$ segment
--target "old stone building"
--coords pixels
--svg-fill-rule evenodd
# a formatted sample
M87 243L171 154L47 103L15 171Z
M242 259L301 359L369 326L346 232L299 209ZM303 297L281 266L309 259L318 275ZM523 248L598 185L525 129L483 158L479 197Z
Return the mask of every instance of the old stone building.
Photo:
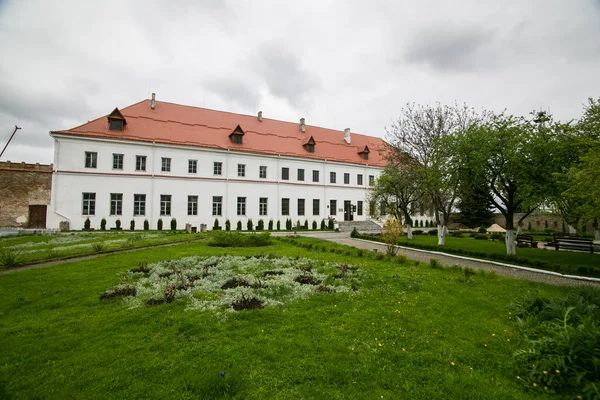
M52 175L52 165L46 165L8 162L0 162L0 227L41 228L46 228L46 219L47 207L50 203Z

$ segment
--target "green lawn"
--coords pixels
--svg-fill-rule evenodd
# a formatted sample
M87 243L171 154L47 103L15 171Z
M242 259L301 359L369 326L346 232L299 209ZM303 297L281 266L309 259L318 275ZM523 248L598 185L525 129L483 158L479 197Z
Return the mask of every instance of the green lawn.
M204 241L105 256L91 260L45 268L10 272L0 275L0 398L70 398L93 399L120 398L232 398L249 399L278 398L355 399L444 398L533 398L553 395L516 377L512 355L519 341L514 320L507 307L527 291L547 296L565 296L577 289L549 286L487 274L476 274L465 284L462 271L376 259L368 253L359 258L358 250L304 237L298 241L320 247L310 251L279 239L270 247L236 249L208 247ZM357 266L364 273L358 292L319 294L280 306L228 314L227 319L217 318L214 311L186 311L189 299L180 299L168 304L132 308L123 300L99 300L105 290L122 282L119 275L146 259L151 263L194 255L220 255L224 253L231 255L253 255L300 256ZM331 253L329 248L340 248L343 254Z
M524 266L546 269L556 270L555 266L560 266L559 272L569 274L600 277L600 254L596 253L592 254L588 253L568 251L557 251L550 249L517 248L516 260L497 260L510 263L523 264L518 261L525 259L530 262ZM453 253L468 256L465 252L487 253L493 255L506 256L506 248L503 240L478 240L468 237L458 238L447 235L445 247L437 246L437 235L414 235L414 239L410 241L404 236L398 244L405 246L430 246L431 250ZM535 262L548 263L549 267L534 264Z

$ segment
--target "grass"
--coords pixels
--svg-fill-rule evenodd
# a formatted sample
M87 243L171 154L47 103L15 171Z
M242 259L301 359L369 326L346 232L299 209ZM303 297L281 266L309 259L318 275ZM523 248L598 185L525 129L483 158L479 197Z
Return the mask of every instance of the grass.
M389 398L532 398L550 396L540 388L533 390L517 379L512 355L517 339L515 322L507 307L526 291L552 297L576 293L576 289L548 286L479 272L465 280L464 271L431 267L403 259L377 260L371 254L311 238L294 239L274 240L273 246L257 248L215 248L201 242L103 256L87 261L59 265L49 268L15 271L0 275L0 335L3 339L0 354L0 398L207 398L259 399L264 398ZM179 299L171 303L130 309L124 300L99 300L106 289L121 283L118 275L146 261L151 263L195 255L220 255L225 252L230 255L270 255L309 258L358 266L366 274L357 293L323 293L282 306L235 313L220 321L213 311L186 311L186 299Z

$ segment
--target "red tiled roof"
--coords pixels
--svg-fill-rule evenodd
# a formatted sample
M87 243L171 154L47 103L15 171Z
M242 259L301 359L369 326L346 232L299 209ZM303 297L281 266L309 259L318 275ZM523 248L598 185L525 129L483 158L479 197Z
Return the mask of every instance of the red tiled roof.
M263 154L277 154L286 156L373 165L382 167L386 164L383 155L387 144L380 138L352 133L350 145L343 140L345 132L307 125L305 132L300 131L298 123L286 122L264 118L260 121L254 116L245 115L156 101L155 109L151 109L149 100L144 100L120 110L127 123L122 131L110 130L105 116L68 130L53 131L53 133L77 136L149 142L207 148L224 149ZM239 124L244 133L243 144L234 144L228 137ZM303 145L312 136L315 141L315 152L310 154ZM368 161L364 160L359 154L367 146L372 150Z

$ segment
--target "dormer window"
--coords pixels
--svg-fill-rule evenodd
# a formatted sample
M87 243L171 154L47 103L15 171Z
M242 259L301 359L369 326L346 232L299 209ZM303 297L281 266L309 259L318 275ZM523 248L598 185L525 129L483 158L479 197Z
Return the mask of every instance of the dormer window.
M315 151L315 142L312 136L306 140L304 141L303 146L306 150L306 151L310 153L314 153Z
M363 149L360 151L358 153L361 158L365 160L369 160L369 155L370 151L367 145L366 147L365 145L364 149Z
M243 137L245 133L239 124L232 132L231 132L229 136L232 143L237 144L243 144Z
M115 130L122 131L127 122L121 113L118 109L119 108L115 108L107 117L110 131L111 130Z

